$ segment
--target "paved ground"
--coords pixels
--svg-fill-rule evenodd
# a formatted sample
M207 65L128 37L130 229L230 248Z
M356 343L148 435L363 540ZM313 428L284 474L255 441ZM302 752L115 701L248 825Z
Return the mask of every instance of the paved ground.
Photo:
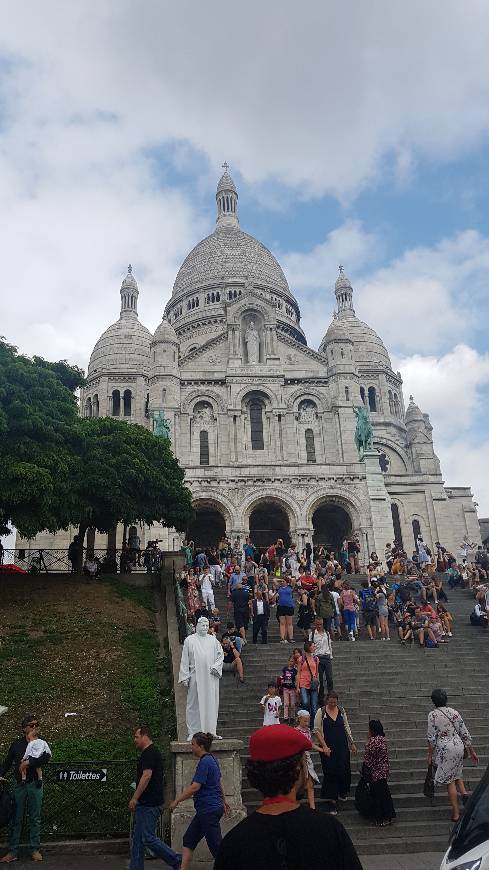
M367 856L361 860L364 870L417 870L421 867L425 870L439 870L441 861L443 855L436 853L417 853L409 855L395 855ZM129 861L123 856L88 855L79 857L69 854L58 856L46 854L43 865L54 870L126 870ZM167 866L158 861L146 861L146 870ZM34 866L29 857L24 860L20 860L15 866ZM195 865L197 870L211 870L211 866Z

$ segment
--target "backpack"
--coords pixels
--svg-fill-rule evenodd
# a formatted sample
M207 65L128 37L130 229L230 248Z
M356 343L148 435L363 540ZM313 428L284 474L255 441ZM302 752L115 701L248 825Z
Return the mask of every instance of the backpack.
M4 782L0 784L0 828L7 827L14 816L16 807L15 800L9 784Z
M366 612L376 612L377 608L377 604L375 596L373 593L371 593L363 596L363 607Z

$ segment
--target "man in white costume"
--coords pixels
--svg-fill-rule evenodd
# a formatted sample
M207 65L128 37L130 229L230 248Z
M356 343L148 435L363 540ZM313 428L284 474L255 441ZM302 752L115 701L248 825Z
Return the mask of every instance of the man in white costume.
M186 712L186 720L188 732L188 742L198 732L216 734L219 705L219 680L222 676L223 656L222 646L215 636L208 633L209 627L208 618L202 617L197 622L196 633L186 638L183 647L179 676L179 683L183 683L188 689Z

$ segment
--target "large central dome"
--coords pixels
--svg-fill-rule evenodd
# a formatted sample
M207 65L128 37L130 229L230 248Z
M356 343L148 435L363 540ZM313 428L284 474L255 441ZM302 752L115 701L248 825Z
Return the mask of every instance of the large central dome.
M192 290L229 281L251 281L282 292L291 296L285 275L276 259L266 247L249 234L243 231L237 226L218 226L213 233L197 244L185 259L177 275L173 290L173 296Z

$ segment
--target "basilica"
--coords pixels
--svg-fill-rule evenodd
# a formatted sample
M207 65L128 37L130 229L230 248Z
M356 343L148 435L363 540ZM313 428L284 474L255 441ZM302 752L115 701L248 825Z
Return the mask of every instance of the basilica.
M302 546L309 541L337 548L344 538L358 536L364 561L373 549L382 555L385 545L396 539L411 553L419 533L432 548L437 540L457 553L464 536L480 543L476 509L469 487L446 487L434 449L431 422L412 399L405 408L401 376L392 369L389 354L378 334L355 315L353 286L341 266L334 287L336 310L317 350L310 348L301 326L300 309L280 265L268 249L239 226L237 188L226 167L216 189L216 229L189 252L178 273L161 322L153 335L138 319L138 285L131 266L122 283L120 318L103 333L93 349L81 398L81 413L88 416L109 415L153 429L163 419L193 498L195 518L186 534L198 544L216 543L224 534L242 540L249 534L256 546L265 546L279 537ZM367 409L373 430L373 446L360 453L355 443L355 406ZM166 528L141 529L141 540L158 538L166 549L180 546L180 536ZM62 546L59 533L55 545L51 536L40 536L43 546ZM106 536L97 536L96 547L106 545Z

